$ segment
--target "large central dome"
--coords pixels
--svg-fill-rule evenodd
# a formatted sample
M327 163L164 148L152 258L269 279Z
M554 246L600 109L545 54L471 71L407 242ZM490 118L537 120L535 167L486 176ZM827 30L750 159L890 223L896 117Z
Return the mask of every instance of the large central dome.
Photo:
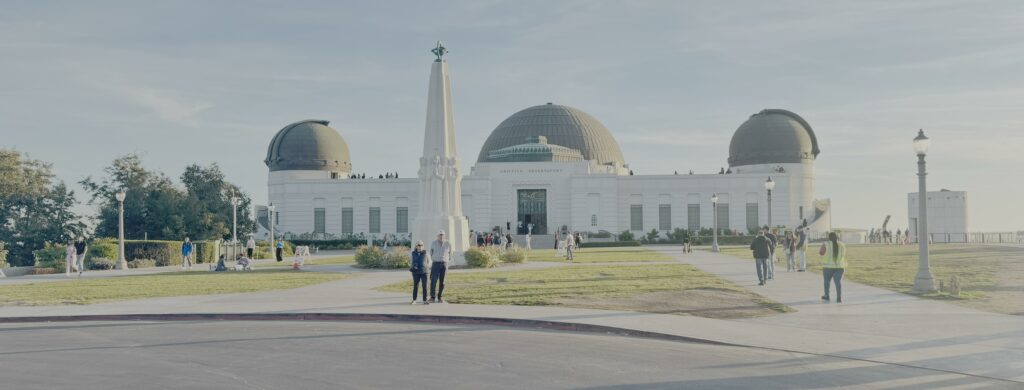
M600 164L611 164L626 165L620 148L608 129L594 117L578 109L562 105L548 104L530 107L520 111L507 118L495 128L485 142L478 157L478 162L499 162L489 158L494 151L522 144L529 138L545 136L549 144L561 146L579 151L585 160L595 160Z

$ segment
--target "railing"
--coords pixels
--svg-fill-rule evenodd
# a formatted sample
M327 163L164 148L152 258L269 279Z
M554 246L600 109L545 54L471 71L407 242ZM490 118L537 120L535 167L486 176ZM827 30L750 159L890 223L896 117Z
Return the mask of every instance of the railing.
M976 232L972 233L928 233L930 242L935 243L963 243L986 244L1019 244L1024 243L1024 234L1017 232ZM917 242L916 236L912 236L911 241L915 243Z

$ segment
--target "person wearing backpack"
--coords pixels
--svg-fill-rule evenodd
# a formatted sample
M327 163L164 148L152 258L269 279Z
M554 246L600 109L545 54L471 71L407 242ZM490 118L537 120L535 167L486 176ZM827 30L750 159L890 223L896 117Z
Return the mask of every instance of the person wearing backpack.
M830 299L830 285L833 281L835 285L837 303L842 303L842 297L841 282L847 263L845 256L846 252L845 244L838 241L838 235L834 232L828 233L828 241L822 244L818 252L822 257L822 272L824 280L824 295L820 298L827 303Z
M427 296L427 271L430 261L429 255L424 248L423 241L417 241L414 250L410 253L411 261L410 270L413 280L413 298L411 304L417 304L418 291L422 289L422 304L428 305Z
M771 253L769 240L766 238L764 230L760 230L750 246L755 260L756 271L760 286L764 286L768 275L767 263Z

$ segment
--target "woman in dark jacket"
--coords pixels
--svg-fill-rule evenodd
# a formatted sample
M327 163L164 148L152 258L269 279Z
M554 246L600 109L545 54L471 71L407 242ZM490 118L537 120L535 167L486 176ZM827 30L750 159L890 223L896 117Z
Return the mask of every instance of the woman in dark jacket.
M417 241L415 248L411 253L411 262L410 269L413 279L413 297L412 304L417 304L418 289L422 286L422 304L427 305L427 276L428 278L427 270L430 266L430 262L429 255L424 248L423 241Z

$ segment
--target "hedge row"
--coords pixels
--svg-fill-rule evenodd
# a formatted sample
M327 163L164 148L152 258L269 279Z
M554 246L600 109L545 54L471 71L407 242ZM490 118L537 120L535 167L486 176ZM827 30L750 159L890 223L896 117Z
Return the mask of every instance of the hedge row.
M125 258L129 261L140 259L153 260L156 266L181 265L182 261L180 241L134 240L125 240ZM118 254L117 241L110 239L101 239L90 242L86 260L86 268L105 267L103 260L116 260ZM66 248L65 244L48 243L44 248L34 252L36 260L35 265L40 268L53 268L62 271L65 267ZM197 263L211 263L217 261L219 250L219 241L200 241L194 242L196 251L195 259Z
M341 249L344 250L356 248L367 245L367 238L346 238L344 239L314 240L310 239L289 239L288 241L297 246L308 246L312 248L317 248L329 250ZM389 239L389 246L410 246L410 241L403 239L401 240ZM383 241L379 239L374 241L374 246L383 246Z

